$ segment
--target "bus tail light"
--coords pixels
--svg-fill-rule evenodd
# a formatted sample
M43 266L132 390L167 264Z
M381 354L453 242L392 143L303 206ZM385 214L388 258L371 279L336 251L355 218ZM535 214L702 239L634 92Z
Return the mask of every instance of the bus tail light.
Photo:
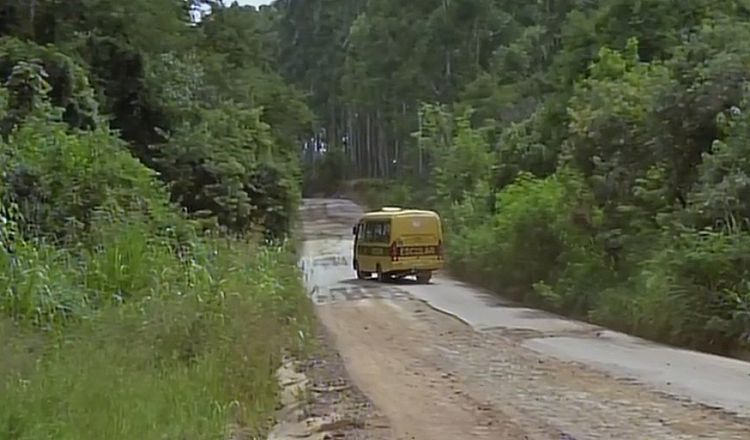
M440 240L437 245L436 250L436 254L437 252L438 259L443 259L443 248L442 241Z
M399 255L399 249L396 242L393 242L390 247L389 250L390 256L392 261L398 261Z

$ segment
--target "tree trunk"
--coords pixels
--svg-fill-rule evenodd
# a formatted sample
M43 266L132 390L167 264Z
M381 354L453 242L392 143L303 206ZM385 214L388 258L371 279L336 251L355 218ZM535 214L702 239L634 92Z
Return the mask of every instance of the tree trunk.
M366 149L367 155L366 153L367 173L367 177L374 177L374 161L373 161L371 128L371 116L368 110L366 117L365 125Z
M421 142L417 141L418 159L418 175L421 179L423 176L423 158L422 147ZM418 133L422 134L422 116L421 111L418 116Z

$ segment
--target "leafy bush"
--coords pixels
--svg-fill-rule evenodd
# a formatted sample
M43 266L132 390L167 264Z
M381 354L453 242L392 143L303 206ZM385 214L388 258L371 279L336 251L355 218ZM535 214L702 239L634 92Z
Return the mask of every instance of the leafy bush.
M590 314L594 320L616 326L655 339L725 353L739 343L750 344L750 258L746 250L750 243L747 233L706 230L697 235L693 230L684 230L674 235L665 235L662 249L643 261L637 275L624 285L616 287L602 295L602 300Z
M465 194L460 202L456 202L448 209L441 212L446 236L447 260L450 268L455 272L473 280L486 284L491 282L487 273L476 264L481 261L486 264L489 258L487 254L492 248L487 244L493 241L492 222L486 219L492 219L495 213L493 208L495 195L489 185L485 182L480 182L474 190Z
M539 179L523 173L516 181L497 194L496 211L490 222L482 222L471 203L457 205L454 218L465 212L476 219L474 225L468 224L458 230L459 236L449 235L449 258L458 260L465 271L476 274L487 284L516 296L524 296L531 302L571 312L585 312L595 299L598 288L609 272L601 247L596 239L597 226L601 221L601 213L593 202L593 198L580 177L573 174L565 174Z
M93 128L97 123L99 105L96 100L94 92L89 83L87 72L70 58L54 47L45 47L11 37L1 37L0 42L0 77L4 80L10 78L13 71L20 63L37 64L43 68L45 79L50 85L50 99L54 106L63 109L63 120L72 127L81 128ZM8 85L12 89L14 84L10 81ZM11 109L17 111L22 110L17 107ZM24 115L12 115L19 118ZM35 90L31 93L39 92Z
M750 110L750 102L746 98L743 107L733 107L729 111L721 113L717 116L720 128L725 132L724 138L714 142L710 154L704 154L703 161L698 168L699 179L691 198L692 203L689 213L690 220L697 226L714 226L719 224L731 227L737 227L750 233L750 141L750 114L746 113Z
M260 226L271 238L282 238L288 231L299 199L298 188L294 179L295 163L282 165L274 159L278 153L267 125L260 120L261 111L247 109L228 102L215 109L201 109L194 115L195 121L186 124L174 133L168 144L160 149L157 166L165 180L169 182L173 199L185 207L189 214L214 217L217 223L234 233L250 232L254 226Z
M417 135L419 148L427 152L435 163L432 173L433 179L427 183L433 186L438 200L446 204L458 201L479 183L487 180L491 174L492 160L488 141L482 132L471 127L471 114L470 110L454 118L444 107L425 105L422 110L423 128Z
M12 133L7 143L1 141L0 168L4 182L0 192L6 204L18 204L25 227L36 235L73 242L82 238L81 234L87 233L98 210L108 207L117 207L112 213L143 213L158 222L165 222L177 215L170 211L167 192L155 178L155 174L131 156L122 142L103 129L75 134L69 133L59 121L34 118Z
M0 437L19 439L53 438L227 438L230 423L241 427L253 438L262 434L277 405L277 385L274 373L283 351L303 349L311 314L301 286L293 254L288 246L266 247L255 244L250 234L243 240L198 233L196 225L171 205L168 192L155 173L130 155L124 143L105 127L84 131L70 129L61 119L62 111L49 103L42 66L27 63L14 70L17 90L0 89L0 117L14 112L13 92L29 91L25 117L16 119L0 146L0 336L8 347L0 362ZM237 173L220 173L224 189L236 183L257 210L245 213L229 194L219 192L219 211L248 231L252 224L268 225L268 232L278 238L290 228L289 215L297 201L295 184L288 179L288 169L262 159L273 155L271 143L251 144L253 132L226 120L212 127L234 142L216 157L208 169L251 164ZM244 156L248 145L255 147L250 158ZM216 140L207 135L203 139L216 145ZM200 173L188 166L185 173ZM258 123L253 112L249 123Z

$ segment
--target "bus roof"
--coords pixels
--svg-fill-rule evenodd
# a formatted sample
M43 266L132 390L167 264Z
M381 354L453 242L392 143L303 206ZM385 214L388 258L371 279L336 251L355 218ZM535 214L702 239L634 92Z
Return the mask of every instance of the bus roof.
M404 209L392 207L384 207L379 210L365 213L362 218L363 220L370 219L377 219L401 217L430 217L439 219L439 216L436 212L428 210L408 209Z

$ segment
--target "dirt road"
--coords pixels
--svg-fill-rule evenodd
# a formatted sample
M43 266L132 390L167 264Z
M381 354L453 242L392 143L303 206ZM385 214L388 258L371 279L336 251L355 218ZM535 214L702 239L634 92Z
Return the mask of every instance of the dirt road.
M355 438L439 440L472 439L664 440L673 439L750 439L750 364L727 359L663 347L592 326L505 303L494 296L440 276L427 286L405 283L389 284L355 280L351 267L351 227L362 210L345 200L305 200L303 211L305 241L301 263L311 297L353 384L367 396L378 413L377 424L368 432L366 422Z

